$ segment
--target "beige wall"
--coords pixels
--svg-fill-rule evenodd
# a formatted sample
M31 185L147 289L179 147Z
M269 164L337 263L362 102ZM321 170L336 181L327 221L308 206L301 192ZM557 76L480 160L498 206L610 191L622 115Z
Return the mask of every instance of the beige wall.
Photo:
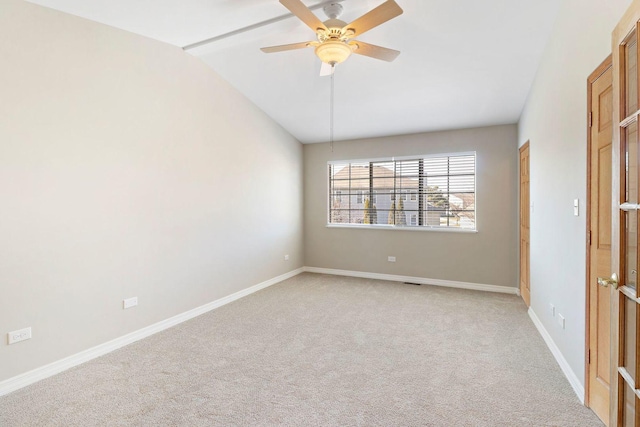
M585 214L586 188L586 108L587 77L611 53L611 32L629 4L630 0L567 0L562 3L556 25L538 71L519 124L519 145L530 139L531 201L533 205L531 216L531 306L562 353L579 381L584 385L585 337L585 272L586 218ZM551 315L549 304L554 304L557 312L566 317L566 329L562 329ZM573 215L573 201L579 197L582 214L578 217Z
M516 254L517 242L516 194L518 153L516 144L517 130L515 124L482 128L351 141L335 143L333 154L328 144L304 145L305 203L305 262L307 266L409 276L512 287L517 286ZM327 161L342 160L459 152L477 151L477 233L464 233L429 231L411 231L335 228L327 228ZM396 263L388 263L387 256L396 256Z
M302 145L204 64L175 47L17 0L2 0L0 19L0 214L0 381L139 329L302 266ZM32 326L34 339L7 346L6 332ZM138 296L140 306L123 311L122 298Z

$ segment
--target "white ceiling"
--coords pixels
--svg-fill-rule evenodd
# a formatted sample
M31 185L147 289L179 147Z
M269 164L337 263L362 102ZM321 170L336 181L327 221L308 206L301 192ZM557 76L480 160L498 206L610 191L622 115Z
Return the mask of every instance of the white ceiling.
M335 69L335 140L340 140L512 123L517 122L546 44L561 0L396 0L404 10L404 14L362 35L360 40L402 51L401 55L391 64L355 54ZM204 61L303 143L321 142L329 140L330 77L319 77L320 62L311 48L271 54L261 53L259 47L314 40L314 33L296 18L292 18L224 39L190 51ZM181 47L288 13L287 9L275 0L30 0L36 3L166 42ZM382 3L384 0L344 0L342 20L349 22ZM315 13L322 21L327 18L319 8ZM303 0L307 6L321 2Z

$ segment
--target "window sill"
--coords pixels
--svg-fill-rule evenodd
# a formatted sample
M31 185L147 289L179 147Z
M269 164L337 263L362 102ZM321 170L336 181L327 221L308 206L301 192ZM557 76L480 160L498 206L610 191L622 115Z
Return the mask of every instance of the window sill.
M470 229L452 228L438 227L416 226L405 226L383 225L371 225L349 224L326 224L326 228L338 228L361 229L386 230L403 231L438 232L463 233L477 233L478 229Z

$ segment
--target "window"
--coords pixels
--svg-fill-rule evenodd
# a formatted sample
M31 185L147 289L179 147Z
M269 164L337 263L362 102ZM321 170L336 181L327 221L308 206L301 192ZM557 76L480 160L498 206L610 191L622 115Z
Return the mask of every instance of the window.
M454 154L377 160L332 162L328 163L329 175L329 194L334 195L334 202L329 207L329 224L362 224L385 227L396 226L412 228L466 229L476 230L475 203L475 153ZM356 204L351 205L352 195L356 195ZM343 202L341 195L346 195L347 204ZM340 200L335 199L340 194Z
M372 196L371 197L371 203L376 203L378 202L378 198L376 192L374 191ZM368 190L364 192L364 199L362 200L367 200L371 194ZM362 202L357 202L360 203L364 203Z

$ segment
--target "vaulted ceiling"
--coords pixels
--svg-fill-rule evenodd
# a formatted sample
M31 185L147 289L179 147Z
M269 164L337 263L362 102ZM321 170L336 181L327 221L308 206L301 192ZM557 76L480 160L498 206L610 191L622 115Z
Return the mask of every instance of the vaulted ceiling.
M402 15L362 35L360 40L402 51L400 57L390 63L354 54L345 62L337 66L335 76L335 139L339 140L513 123L519 118L553 25L561 0L396 0L405 11ZM296 17L291 18L226 37L189 51L200 58L303 143L321 142L329 140L330 77L319 77L320 62L311 48L271 54L262 53L259 47L314 40L314 33ZM32 2L182 47L281 16L290 12L275 0L32 0ZM340 19L349 22L381 4L384 0L341 0L344 12ZM323 21L327 18L320 8L314 12ZM309 6L322 2L302 1Z

